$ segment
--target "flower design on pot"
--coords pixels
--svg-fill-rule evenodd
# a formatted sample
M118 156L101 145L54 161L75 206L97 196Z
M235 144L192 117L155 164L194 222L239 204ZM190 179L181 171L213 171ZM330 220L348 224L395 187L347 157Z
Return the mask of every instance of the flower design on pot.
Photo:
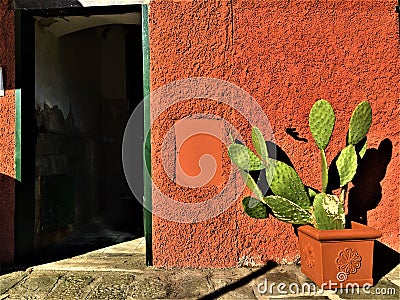
M305 264L310 268L312 268L314 265L314 259L315 255L314 254L314 250L310 243L308 243L303 249L303 256L302 254Z
M344 272L347 274L355 274L361 266L361 264L362 258L357 251L351 248L346 248L340 251L339 250L338 256L335 261L339 271Z

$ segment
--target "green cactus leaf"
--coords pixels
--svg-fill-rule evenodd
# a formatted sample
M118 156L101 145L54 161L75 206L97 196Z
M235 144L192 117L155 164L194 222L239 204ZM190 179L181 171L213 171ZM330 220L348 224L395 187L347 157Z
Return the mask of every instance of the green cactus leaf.
M311 222L311 214L305 209L290 200L283 197L277 196L268 196L263 198L267 204L272 210L276 218L282 221L287 222L293 224L307 224Z
M367 139L365 136L360 142L355 145L356 152L357 152L361 159L363 158L367 150Z
M322 180L322 192L326 192L326 191L328 184L328 180L329 174L325 152L324 150L320 150L321 154L321 162Z
M324 150L327 146L331 137L333 130L335 122L335 115L332 107L328 101L324 100L318 100L313 106L310 112L309 117L309 122L310 130L315 141L319 149Z
M243 180L247 186L254 194L257 198L258 199L262 201L263 199L263 194L261 190L258 186L257 184L251 176L250 174L244 171L242 171L240 172Z
M353 145L349 145L341 151L339 156L336 162L336 164L340 179L340 187L344 187L347 183L351 181L356 173L357 167L357 154L354 146Z
M242 200L242 204L244 208L244 212L249 216L253 218L260 219L264 219L268 217L268 210L267 206L260 201L254 198L250 197L246 197Z
M253 127L252 130L252 141L255 149L262 159L264 161L266 161L268 157L268 153L265 141L263 136L259 128L257 127Z
M240 170L251 171L257 170L261 170L265 168L265 166L264 162L257 157L252 151L245 146L240 144L231 144L228 149L228 152L229 156L233 162Z
M319 192L316 190L310 187L307 187L307 191L310 198L314 198Z
M274 194L281 197L286 198L295 203L301 207L305 209L309 208L311 204L310 200L303 184L299 176L295 170L290 166L282 162L271 159L268 159L268 167L266 170L266 175L268 183L271 189Z
M322 230L327 230L344 229L345 221L345 216L343 206L337 196L333 195L329 195L324 193L321 193L315 196L313 205L314 207L314 215L316 223L316 228Z
M354 145L355 145L359 142L365 137L368 132L372 122L372 109L368 101L363 101L357 106L352 115L350 120L348 136L348 143Z

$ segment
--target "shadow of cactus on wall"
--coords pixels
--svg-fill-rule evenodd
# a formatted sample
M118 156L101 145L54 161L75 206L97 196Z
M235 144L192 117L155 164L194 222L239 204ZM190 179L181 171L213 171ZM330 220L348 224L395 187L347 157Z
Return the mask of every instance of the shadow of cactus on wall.
M391 160L392 156L392 143L390 139L386 138L380 144L378 149L372 148L367 149L363 158L359 162L357 172L352 181L353 186L351 188L348 193L348 213L346 217L347 223L353 221L368 225L367 212L377 207L382 198L382 188L380 184L386 174L387 167ZM339 176L336 166L336 164L339 154L333 160L329 168L329 180L327 189L330 193L339 188Z
M355 221L367 225L367 212L377 207L382 198L382 188L380 184L385 176L387 168L392 156L392 148L393 148L391 140L386 138L382 141L377 149L371 148L367 150L364 157L361 161L358 167L358 171L352 181L354 186L349 190L348 213L348 217L349 221Z

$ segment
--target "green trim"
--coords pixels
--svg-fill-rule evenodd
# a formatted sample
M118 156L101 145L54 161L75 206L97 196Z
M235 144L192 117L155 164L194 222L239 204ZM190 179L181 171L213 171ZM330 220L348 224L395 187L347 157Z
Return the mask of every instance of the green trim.
M21 50L22 28L22 19L21 14L18 10L15 14L15 55L16 77L15 100L15 140L14 157L15 179L21 182L22 178L21 165L22 160L21 139L21 118L22 114L21 109L21 93L22 95L21 86L21 75L22 71L21 68L22 54Z
M152 206L152 184L151 179L148 175L148 170L146 166L146 161L151 167L151 155L150 132L150 98L148 97L150 93L150 56L149 39L148 16L148 5L142 5L142 36L143 58L143 80L144 102L144 137L145 149L143 154L144 160L144 165L143 169L144 175L144 207L151 208ZM146 244L146 265L151 266L153 261L152 248L152 212L145 208L144 209L144 233ZM146 136L148 132L149 136Z
M15 92L15 176L16 180L20 181L22 180L21 175L21 89L16 89Z

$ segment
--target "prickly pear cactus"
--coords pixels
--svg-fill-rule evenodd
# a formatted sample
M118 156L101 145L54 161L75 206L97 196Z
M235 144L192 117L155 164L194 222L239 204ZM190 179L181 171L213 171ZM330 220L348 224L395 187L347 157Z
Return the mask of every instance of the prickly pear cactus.
M359 104L354 111L351 117L349 126L348 139L349 144L355 145L361 141L365 137L368 132L371 125L372 119L372 109L368 101L364 101Z
M253 127L252 130L252 141L255 149L260 156L263 161L266 161L268 158L268 153L265 141L263 136L259 128L257 127Z
M257 198L258 200L262 200L263 198L263 194L261 190L258 186L257 184L251 176L250 174L244 171L239 172L241 173L242 178L246 185L253 193Z
M367 148L367 144L368 144L366 136L365 138L360 141L360 142L355 145L356 151L359 154L360 158L363 158L366 152Z
M297 204L293 202L288 199L278 196L268 196L264 198L264 199L267 204L273 211L275 217L282 221L287 222L293 224L306 224L311 222L311 215L309 211L303 208Z
M267 206L260 201L254 198L250 197L245 197L242 201L243 209L244 207L244 212L248 215L253 218L260 219L264 219L268 217L268 210Z
M309 117L309 122L310 130L315 141L319 149L324 150L327 146L331 137L333 130L335 122L335 115L332 107L328 101L324 100L318 100L313 106L310 112Z
M328 184L329 175L327 162L325 152L324 150L320 150L321 158L321 163L322 181L322 192L326 192L326 191Z
M288 199L303 208L309 208L311 204L310 200L303 184L300 178L297 173L293 168L286 164L282 162L271 159L269 159L270 163L268 164L274 167L266 169L266 175L268 183L273 193L278 196Z
M336 162L336 164L338 172L340 179L340 187L344 186L351 181L356 173L357 167L357 154L354 146L352 145L348 145L347 147L342 150Z
M322 230L327 230L344 229L345 221L345 216L343 206L339 199L334 195L329 195L324 193L320 193L315 196L313 205L314 207L314 216L316 224L315 225L316 228Z
M312 108L309 117L309 124L312 135L321 153L322 183L322 194L311 188L306 189L296 171L290 166L284 163L268 157L268 151L261 131L256 126L252 130L252 141L258 156L242 144L232 144L228 150L231 159L241 171L243 180L256 198L250 197L244 198L242 202L245 213L254 218L260 219L268 217L268 212L272 212L275 217L282 221L294 224L311 224L321 230L328 230L343 229L345 225L344 201L346 189L344 188L353 178L357 169L357 152L362 159L366 151L367 143L366 135L371 125L372 115L371 107L368 102L361 102L353 112L350 122L348 136L348 146L341 151L336 162L336 166L339 174L342 191L340 199L334 195L325 194L328 182L328 166L325 151L331 137L335 122L335 116L332 106L326 100L318 100ZM248 172L265 169L268 184L275 195L265 197L255 181Z
M260 159L249 149L246 146L239 144L234 143L229 146L228 151L229 156L231 159L240 170L251 171L257 170L261 170L265 168L265 166L264 162Z

